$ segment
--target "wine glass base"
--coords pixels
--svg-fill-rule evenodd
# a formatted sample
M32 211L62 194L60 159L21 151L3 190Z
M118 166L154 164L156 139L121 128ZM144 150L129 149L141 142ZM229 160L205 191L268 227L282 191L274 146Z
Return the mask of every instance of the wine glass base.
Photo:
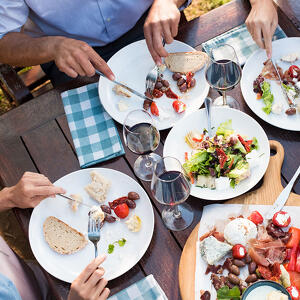
M156 162L162 158L158 155L154 153L152 153L148 155L142 155L137 158L134 164L134 171L137 177L145 181L151 181L152 179L153 173L153 169Z
M180 231L185 229L190 226L193 221L194 215L194 213L190 205L186 203L184 203L177 205L178 209L180 213L180 217L175 217L174 212L175 207L173 206L169 206L165 208L162 212L162 218L166 227L171 230L174 231Z
M228 107L240 110L240 105L238 101L234 98L230 96L226 96L226 99L227 105L224 105L223 102L223 97L221 96L219 97L218 97L213 101L213 105L215 106L219 106Z

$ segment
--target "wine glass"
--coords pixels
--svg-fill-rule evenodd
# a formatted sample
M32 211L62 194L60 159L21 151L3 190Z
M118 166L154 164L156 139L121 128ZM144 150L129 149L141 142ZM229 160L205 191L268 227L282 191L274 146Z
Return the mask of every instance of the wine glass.
M123 134L126 145L133 153L141 155L137 159L134 164L134 171L137 176L141 179L147 181L151 181L153 172L153 167L155 162L162 158L156 154L151 152L155 151L159 144L160 139L160 135L158 130L154 125L154 121L151 115L146 111L142 109L138 109L130 112L126 117L123 126Z
M214 100L213 105L222 106L228 106L236 109L240 109L240 106L237 100L230 96L226 96L226 92L234 88L240 81L242 72L238 60L236 53L233 47L227 44L222 44L212 49L210 53L210 59L206 67L206 79L209 85L213 88L222 93L222 95Z
M163 157L154 165L154 171L151 183L151 191L154 197L158 202L167 206L162 212L162 218L167 228L174 231L179 231L188 227L192 222L195 214L189 204L184 203L190 194L191 185L181 164L176 158L170 157Z

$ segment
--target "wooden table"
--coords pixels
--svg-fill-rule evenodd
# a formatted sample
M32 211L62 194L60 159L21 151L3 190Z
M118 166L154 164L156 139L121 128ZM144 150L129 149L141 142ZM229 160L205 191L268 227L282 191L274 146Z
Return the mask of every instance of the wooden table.
M84 84L81 82L74 82L51 91L11 111L0 117L0 173L1 183L5 186L15 185L25 171L39 172L44 174L52 181L79 169L79 165L64 112L60 95L62 91ZM155 217L155 229L151 244L144 256L137 265L125 274L109 283L112 294L126 287L149 274L153 274L167 295L170 300L180 299L177 274L181 252L188 237L192 230L200 220L203 206L210 202L190 197L187 202L194 208L195 216L193 224L187 229L181 232L170 232L164 227L161 217L163 206L157 203L151 196L148 183L139 181L135 176L132 169L136 156L126 149L126 155L95 166L104 167L121 171L136 179L145 189L152 200ZM249 12L249 3L237 0L219 8L199 18L181 26L177 39L187 43L197 49L201 49L201 43L243 23ZM245 104L239 86L230 93L239 100L243 111L255 118L265 130L269 138L281 142L285 149L286 156L283 165L281 177L283 185L290 180L300 160L300 132L290 132L273 127L255 116ZM49 280L58 299L66 299L69 285L48 275ZM280 9L279 16L280 24L288 36L300 36L300 32ZM23 210L16 209L16 214L23 229L27 235L31 209ZM168 131L162 131L161 136L161 142L156 152L161 155L163 147ZM300 182L294 186L294 192L300 194ZM212 90L209 95L214 98L218 95ZM120 134L123 127L117 125ZM95 82L95 77L90 80Z

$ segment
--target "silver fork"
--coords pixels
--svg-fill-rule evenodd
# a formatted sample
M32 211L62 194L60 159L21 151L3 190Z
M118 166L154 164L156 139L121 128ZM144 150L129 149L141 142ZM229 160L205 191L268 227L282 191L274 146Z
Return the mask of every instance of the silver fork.
M149 92L152 96L152 93L154 89L155 85L159 75L160 75L158 66L156 64L153 69L147 74L146 79L146 92ZM164 48L165 45L165 40L163 38L162 42Z
M95 259L98 255L97 243L98 243L100 239L100 235L101 223L98 219L97 221L93 219L89 212L88 229L88 239L94 244L95 250Z

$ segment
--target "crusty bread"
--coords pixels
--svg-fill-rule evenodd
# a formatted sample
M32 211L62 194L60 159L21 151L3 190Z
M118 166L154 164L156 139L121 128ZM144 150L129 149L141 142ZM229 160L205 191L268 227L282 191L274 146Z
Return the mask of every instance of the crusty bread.
M106 199L107 193L111 185L109 180L108 180L103 176L95 171L92 171L90 174L92 181L92 182L85 187L86 192L94 199L100 203L103 203Z
M201 51L196 51L194 52L183 52L169 53L167 57L165 59L165 64L170 71L185 74L189 72L193 72L194 73L201 69L204 66L208 59L208 55L205 53Z
M53 250L61 254L71 254L76 252L82 249L87 245L87 241L84 235L57 218L53 216L49 216L44 222L43 227L44 237L46 241Z

